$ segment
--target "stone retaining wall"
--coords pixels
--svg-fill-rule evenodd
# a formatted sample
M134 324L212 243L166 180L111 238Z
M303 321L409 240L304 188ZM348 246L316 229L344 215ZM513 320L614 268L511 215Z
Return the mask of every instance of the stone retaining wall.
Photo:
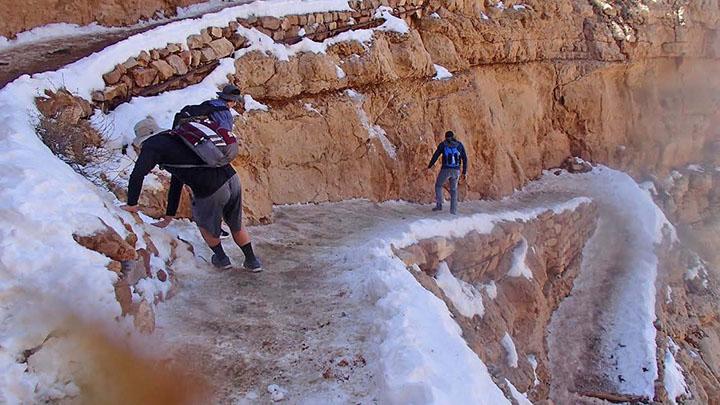
M246 38L236 32L239 27L255 28L279 42L291 44L299 41L304 37L320 41L344 31L375 26L383 21L374 19L375 10L381 6L391 7L396 15L411 23L414 17L421 17L429 8L438 7L434 0L355 0L349 2L352 11L329 12L287 16L279 18L269 16L242 18L232 21L226 27L210 27L188 37L185 44L178 43L170 44L164 48L141 52L103 75L106 88L93 93L92 101L105 110L111 109L135 96L148 96L198 83L217 66L218 60L230 56L234 51L246 47Z
M481 358L498 382L508 379L534 402L548 400L550 379L545 338L550 317L560 303L569 293L580 268L583 248L595 230L597 217L595 204L584 203L574 210L556 214L549 210L528 222L499 222L489 234L473 232L461 238L433 238L394 252L407 265L420 284L445 302L462 330L462 334L468 344ZM445 261L454 277L473 286L482 296L484 315L470 318L461 315L434 280L440 261ZM510 276L508 272L512 266L515 252L526 245L525 263L532 272L532 278ZM517 367L508 366L506 351L500 343L506 332L513 338L519 359ZM537 362L535 370L528 357L533 355ZM411 270L417 265L422 271ZM507 390L507 386L501 383L501 387Z

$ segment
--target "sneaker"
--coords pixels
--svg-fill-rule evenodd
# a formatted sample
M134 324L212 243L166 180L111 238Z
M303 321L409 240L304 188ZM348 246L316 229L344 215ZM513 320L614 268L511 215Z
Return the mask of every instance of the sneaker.
M222 269L226 269L231 267L231 262L228 256L225 256L221 258L219 257L215 254L214 253L211 259L212 264L217 268Z
M247 270L254 273L263 271L262 266L260 262L257 258L252 258L254 259L246 259L244 262L243 267Z
M442 209L442 207L439 207L437 206L433 208L432 211L434 212L441 211Z
M226 239L230 237L230 233L224 230L221 230L220 237L220 239Z

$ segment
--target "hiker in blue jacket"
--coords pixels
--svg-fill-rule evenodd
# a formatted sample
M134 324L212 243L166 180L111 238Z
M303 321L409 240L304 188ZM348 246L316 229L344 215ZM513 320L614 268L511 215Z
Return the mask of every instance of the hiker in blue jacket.
M455 138L453 131L447 131L445 135L445 140L439 144L428 166L428 171L432 168L438 159L442 156L442 167L437 177L435 185L436 201L436 205L432 211L441 211L443 204L443 186L445 182L450 181L450 185L451 205L450 210L451 214L457 214L457 188L461 173L461 167L463 179L466 178L468 162L466 153L463 144Z

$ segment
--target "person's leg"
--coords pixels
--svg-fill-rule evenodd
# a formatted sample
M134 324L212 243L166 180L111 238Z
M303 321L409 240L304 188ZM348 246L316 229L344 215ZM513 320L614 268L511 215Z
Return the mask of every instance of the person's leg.
M212 195L205 198L195 198L192 204L193 218L198 227L203 238L213 252L211 260L212 264L220 268L227 268L231 266L230 260L224 251L220 239L223 210L223 206L229 197L229 192L226 186L223 186Z
M437 177L435 184L435 188L436 206L434 210L440 210L442 209L444 197L443 196L443 185L447 179L447 170L442 168Z
M450 188L451 202L451 206L450 210L451 214L456 214L457 212L458 189L458 185L460 174L459 170L453 170L450 179Z
M241 249L246 257L243 265L246 269L254 272L258 272L262 270L261 263L255 255L253 249L250 236L246 229L242 225L242 188L238 176L235 176L228 181L230 193L230 197L223 209L223 217L226 223L230 228L234 241Z
M232 236L236 244L240 247L252 242L249 234L246 229L243 228L238 231L234 232L232 232Z

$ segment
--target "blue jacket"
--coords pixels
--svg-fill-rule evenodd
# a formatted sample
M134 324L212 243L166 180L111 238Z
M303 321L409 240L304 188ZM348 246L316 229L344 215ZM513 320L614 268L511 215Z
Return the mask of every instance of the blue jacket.
M442 168L459 169L462 167L462 172L464 175L467 174L468 165L468 161L464 146L461 142L454 140L446 140L440 143L437 148L430 162L428 167L431 168L442 155ZM444 154L446 144L453 147L457 148L460 155L460 161L455 163L452 167L447 160L448 157Z
M221 126L231 132L233 128L233 116L230 110L222 111L210 113L210 118ZM227 107L226 101L219 99L215 99L207 102L207 103L216 107Z

